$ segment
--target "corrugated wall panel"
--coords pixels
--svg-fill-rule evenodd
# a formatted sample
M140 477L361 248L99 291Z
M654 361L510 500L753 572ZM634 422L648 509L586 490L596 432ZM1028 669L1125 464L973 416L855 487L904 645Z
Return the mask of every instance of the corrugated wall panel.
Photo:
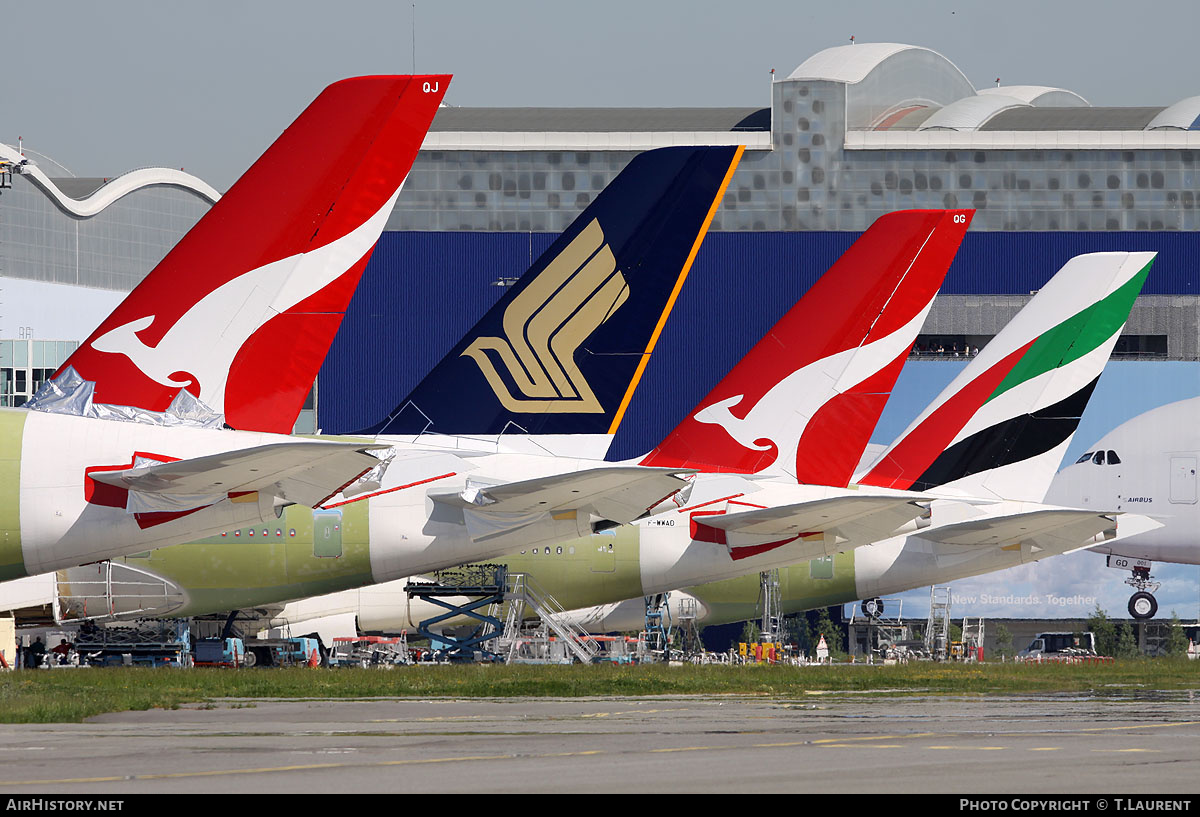
M1143 290L1144 294L1200 294L1200 236L1186 232L969 232L953 264L942 291L947 294L1026 294L1040 288L1069 258L1082 253L1116 251L1156 251L1160 253Z
M328 433L349 432L370 425L385 416L502 294L497 279L520 275L556 236L549 234L464 232L384 232L320 375L320 426ZM834 232L750 233L711 233L705 241L614 444L614 456L633 457L649 449L678 422L857 237L858 233ZM1145 289L1147 294L1200 294L1200 236L1189 233L1040 233L968 233L942 291L948 294L1025 294L1040 287L1069 257L1086 251L1157 250L1161 252Z

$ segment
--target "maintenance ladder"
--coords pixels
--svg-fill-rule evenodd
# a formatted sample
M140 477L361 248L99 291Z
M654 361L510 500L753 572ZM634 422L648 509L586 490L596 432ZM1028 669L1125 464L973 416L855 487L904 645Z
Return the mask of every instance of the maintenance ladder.
M696 599L685 594L678 601L677 629L680 635L679 642L679 649L686 659L704 652L703 644L700 636L697 622L698 616L698 603Z
M760 572L760 586L759 603L761 614L760 631L761 635L760 640L765 643L776 643L784 640L783 622L779 576L778 568Z
M929 616L924 637L926 651L935 661L943 661L947 659L949 649L950 633L951 588L947 586L931 586Z

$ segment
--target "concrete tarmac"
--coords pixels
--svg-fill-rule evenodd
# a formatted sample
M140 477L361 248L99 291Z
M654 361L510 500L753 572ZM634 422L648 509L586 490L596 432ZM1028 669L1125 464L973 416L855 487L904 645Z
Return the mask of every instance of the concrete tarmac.
M643 698L302 701L231 700L203 706L103 715L82 724L0 725L0 797L29 792L68 794L317 792L338 793L393 792L605 793L626 792L938 792L1043 795L1058 793L1187 793L1200 791L1200 697L1192 692L964 697L829 694L785 700L738 697L686 696Z

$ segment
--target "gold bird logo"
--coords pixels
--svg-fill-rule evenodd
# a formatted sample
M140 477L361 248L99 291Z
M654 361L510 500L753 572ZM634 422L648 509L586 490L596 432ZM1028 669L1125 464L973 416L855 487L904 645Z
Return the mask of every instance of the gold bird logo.
M575 353L582 343L627 300L630 290L596 219L583 229L525 290L519 293L506 309L502 321L505 337L479 337L462 354L475 360L502 405L508 410L523 413L601 413L605 411L575 362ZM514 395L498 370L496 361L502 364L518 393Z

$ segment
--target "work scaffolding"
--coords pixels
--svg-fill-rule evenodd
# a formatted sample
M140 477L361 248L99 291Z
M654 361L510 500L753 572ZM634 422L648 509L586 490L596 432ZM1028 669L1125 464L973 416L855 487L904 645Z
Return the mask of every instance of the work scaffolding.
M489 660L500 660L500 656L483 645L501 635L503 624L495 615L480 610L504 603L508 577L507 565L482 564L441 571L434 574L432 582L408 582L405 590L411 598L420 598L445 609L446 613L421 621L417 631L432 644L442 644L435 652L452 661L469 661L479 657ZM479 626L465 637L458 637L446 631L434 632L432 628L461 616L466 616L479 622ZM453 601L464 597L469 600L465 603Z
M436 572L431 582L409 582L405 589L410 596L425 599L445 609L446 613L421 621L417 632L434 644L442 644L434 650L442 657L452 661L484 660L511 663L569 663L575 659L589 664L599 652L597 644L571 622L558 602L539 588L527 574L509 573L506 565L486 564ZM467 635L456 635L448 628L433 628L464 615L479 624ZM531 613L539 622L531 627L525 624Z

